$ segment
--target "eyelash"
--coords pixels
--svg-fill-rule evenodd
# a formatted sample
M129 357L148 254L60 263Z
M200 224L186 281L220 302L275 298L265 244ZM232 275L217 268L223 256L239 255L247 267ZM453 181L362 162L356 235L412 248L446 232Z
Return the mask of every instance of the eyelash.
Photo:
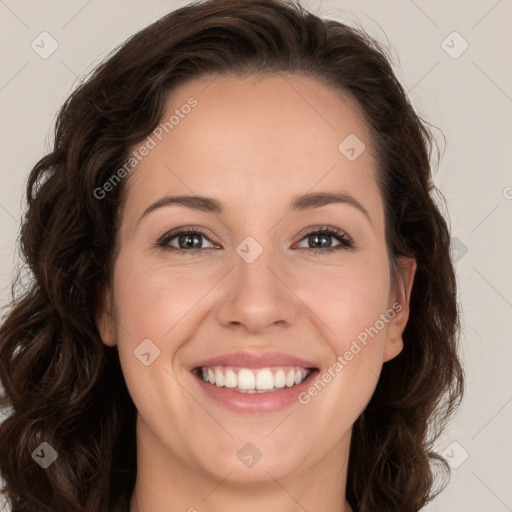
M329 226L323 226L317 230L306 233L300 240L301 241L311 236L318 235L325 235L334 237L341 243L334 247L321 249L301 247L300 250L314 251L315 254L322 253L332 253L338 250L349 250L355 247L353 239L345 232L339 229ZM167 233L157 241L154 247L159 248L173 252L181 253L196 254L202 251L214 248L185 249L173 247L168 245L171 240L180 236L201 235L205 237L209 242L213 243L201 228L188 228L178 231Z

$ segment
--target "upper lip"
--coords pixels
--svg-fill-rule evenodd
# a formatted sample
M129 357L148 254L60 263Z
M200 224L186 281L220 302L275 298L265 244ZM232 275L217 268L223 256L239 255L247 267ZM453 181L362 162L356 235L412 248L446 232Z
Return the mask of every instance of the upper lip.
M260 354L248 352L241 351L221 355L204 360L192 365L190 370L202 367L225 366L234 366L254 369L259 368L282 366L296 366L304 368L316 368L315 364L310 361L288 354L273 352L260 353Z

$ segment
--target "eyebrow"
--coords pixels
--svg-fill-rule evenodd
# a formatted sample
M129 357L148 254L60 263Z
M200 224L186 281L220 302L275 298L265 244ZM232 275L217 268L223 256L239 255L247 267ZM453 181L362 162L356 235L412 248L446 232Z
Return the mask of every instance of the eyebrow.
M341 203L348 204L356 208L363 213L371 224L371 219L369 214L362 204L349 194L345 193L315 192L295 196L292 200L289 206L289 211L304 211L325 206L334 203ZM219 214L223 212L223 208L221 202L216 199L211 197L192 195L166 195L146 208L137 222L155 210L164 207L176 205L204 212Z

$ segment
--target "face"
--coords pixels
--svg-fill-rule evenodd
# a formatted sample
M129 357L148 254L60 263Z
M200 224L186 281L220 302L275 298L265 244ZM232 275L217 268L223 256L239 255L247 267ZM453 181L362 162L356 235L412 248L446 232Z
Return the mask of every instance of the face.
M220 480L252 482L322 471L347 457L352 426L373 395L383 363L397 355L402 347L401 335L408 317L408 298L414 273L414 262L402 260L405 286L392 286L386 243L383 201L376 180L376 162L371 153L369 130L355 102L313 80L291 75L240 79L224 77L190 82L171 93L162 123L172 120L143 143L148 149L127 179L117 238L117 253L111 289L106 290L98 311L98 324L104 344L117 345L126 383L138 411L137 441L159 456L170 472L178 468ZM180 199L176 196L199 196L210 199Z

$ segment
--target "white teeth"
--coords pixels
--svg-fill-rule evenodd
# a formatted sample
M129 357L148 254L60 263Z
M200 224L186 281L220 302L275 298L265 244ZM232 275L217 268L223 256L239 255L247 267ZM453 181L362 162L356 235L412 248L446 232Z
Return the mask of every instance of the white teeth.
M283 370L278 370L274 376L274 387L277 388L281 388L285 387L286 383L286 376Z
M223 387L224 385L224 376L222 372L217 368L215 371L214 376L215 374L215 384L220 387Z
M268 390L274 388L274 377L269 368L264 369L259 371L256 378L256 388L260 390Z
M289 370L286 376L286 386L288 387L292 387L295 383L295 372L292 368L291 370Z
M239 392L252 393L266 392L293 386L301 383L309 375L310 371L303 368L291 367L252 369L243 368L221 367L201 368L202 380L219 387L227 387Z
M245 390L254 389L256 388L255 377L251 370L243 369L238 372L238 388Z
M237 386L237 376L235 372L231 370L227 370L227 371L225 375L224 383L225 387L232 388L238 387Z

